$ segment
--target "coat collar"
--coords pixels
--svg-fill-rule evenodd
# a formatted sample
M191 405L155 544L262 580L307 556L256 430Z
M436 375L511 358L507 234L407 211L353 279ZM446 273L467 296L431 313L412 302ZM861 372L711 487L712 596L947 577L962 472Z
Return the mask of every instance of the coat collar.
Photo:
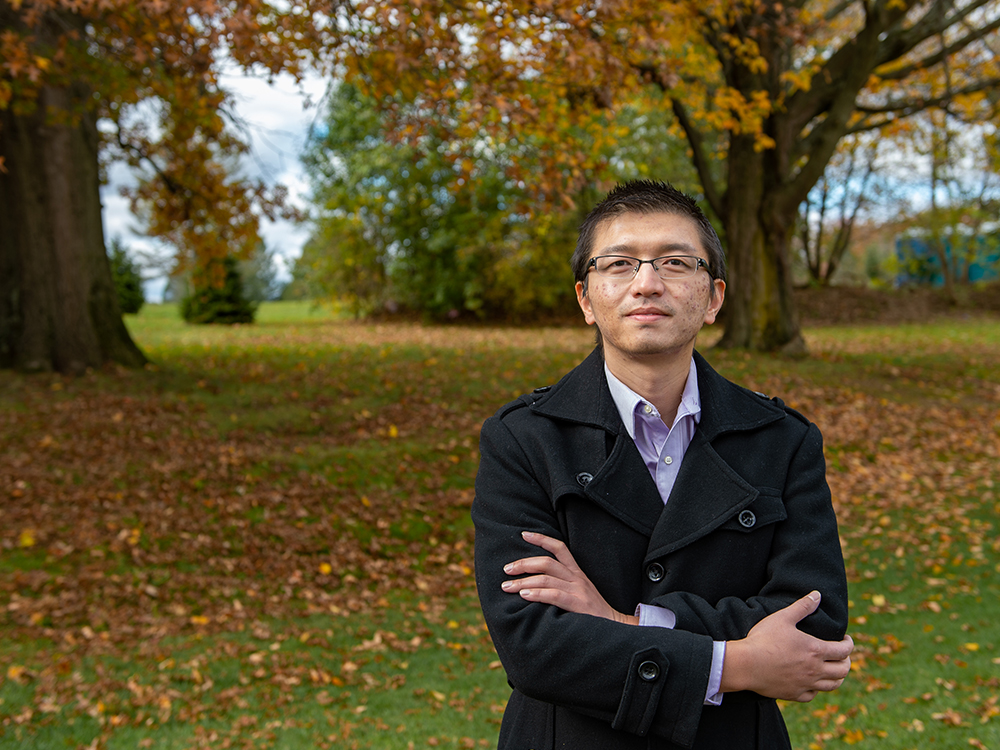
M608 387L601 349L596 347L588 357L547 392L533 394L531 407L534 412L548 417L600 428L617 435L624 427ZM695 351L694 356L697 369L702 408L702 417L698 429L706 440L711 441L722 433L755 429L784 417L784 411L767 400L730 382L718 374L699 353Z
M686 545L710 532L756 499L758 492L719 456L710 443L721 434L755 429L785 417L783 410L765 398L744 389L723 378L696 352L694 356L698 374L703 416L687 452L669 501L665 507L638 451L624 426L607 384L601 351L596 348L584 361L550 389L529 397L531 410L548 418L599 428L614 437L613 446L585 489L585 494L613 515L650 538L647 558L663 555Z

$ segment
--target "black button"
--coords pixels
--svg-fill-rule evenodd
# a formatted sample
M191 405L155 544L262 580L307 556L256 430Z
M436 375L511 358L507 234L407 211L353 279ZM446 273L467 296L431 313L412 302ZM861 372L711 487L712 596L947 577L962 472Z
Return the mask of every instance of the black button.
M659 582L664 576L665 571L662 565L654 562L648 566L646 572L648 579L652 582Z
M738 520L741 525L746 528L750 528L754 526L756 522L755 514L749 510L744 510L739 515Z
M535 388L533 392L536 393L544 393L550 390L552 386L543 386L541 387Z
M638 670L639 676L645 681L650 682L655 681L659 675L659 667L655 662L649 661L645 661L640 664Z
M585 487L592 481L593 477L590 473L586 472L581 472L576 475L576 479L580 485Z

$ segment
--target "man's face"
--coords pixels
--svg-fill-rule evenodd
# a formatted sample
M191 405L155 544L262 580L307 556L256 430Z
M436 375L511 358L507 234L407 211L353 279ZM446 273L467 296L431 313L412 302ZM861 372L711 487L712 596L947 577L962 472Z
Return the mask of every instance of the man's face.
M696 335L703 325L713 323L723 302L725 283L720 280L712 280L706 269L699 268L693 276L665 281L659 277L650 264L642 264L637 275L628 280L614 280L603 277L592 269L588 271L587 295L583 295L583 283L576 284L578 301L589 325L597 325L602 334L605 356L608 361L624 358L663 355L690 355ZM694 221L686 216L664 213L627 213L598 224L591 258L602 255L624 255L644 260L670 255L689 255L708 260ZM715 296L709 293L714 284Z

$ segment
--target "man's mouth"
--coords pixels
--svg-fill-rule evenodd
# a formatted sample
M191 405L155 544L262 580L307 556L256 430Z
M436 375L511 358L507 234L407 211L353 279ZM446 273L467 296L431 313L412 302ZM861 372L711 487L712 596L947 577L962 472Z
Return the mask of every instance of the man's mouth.
M640 322L652 322L669 316L669 312L655 308L640 308L627 314L627 317Z

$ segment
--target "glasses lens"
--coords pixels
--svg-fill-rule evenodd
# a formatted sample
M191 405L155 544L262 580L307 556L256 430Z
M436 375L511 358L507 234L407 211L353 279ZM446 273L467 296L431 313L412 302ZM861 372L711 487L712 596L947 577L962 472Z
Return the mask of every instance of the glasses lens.
M630 278L634 275L636 260L627 257L619 256L602 256L595 259L595 268L600 275L610 278Z
M697 258L690 256L670 256L658 260L657 267L657 271L661 278L681 278L690 276L694 274L698 267Z

